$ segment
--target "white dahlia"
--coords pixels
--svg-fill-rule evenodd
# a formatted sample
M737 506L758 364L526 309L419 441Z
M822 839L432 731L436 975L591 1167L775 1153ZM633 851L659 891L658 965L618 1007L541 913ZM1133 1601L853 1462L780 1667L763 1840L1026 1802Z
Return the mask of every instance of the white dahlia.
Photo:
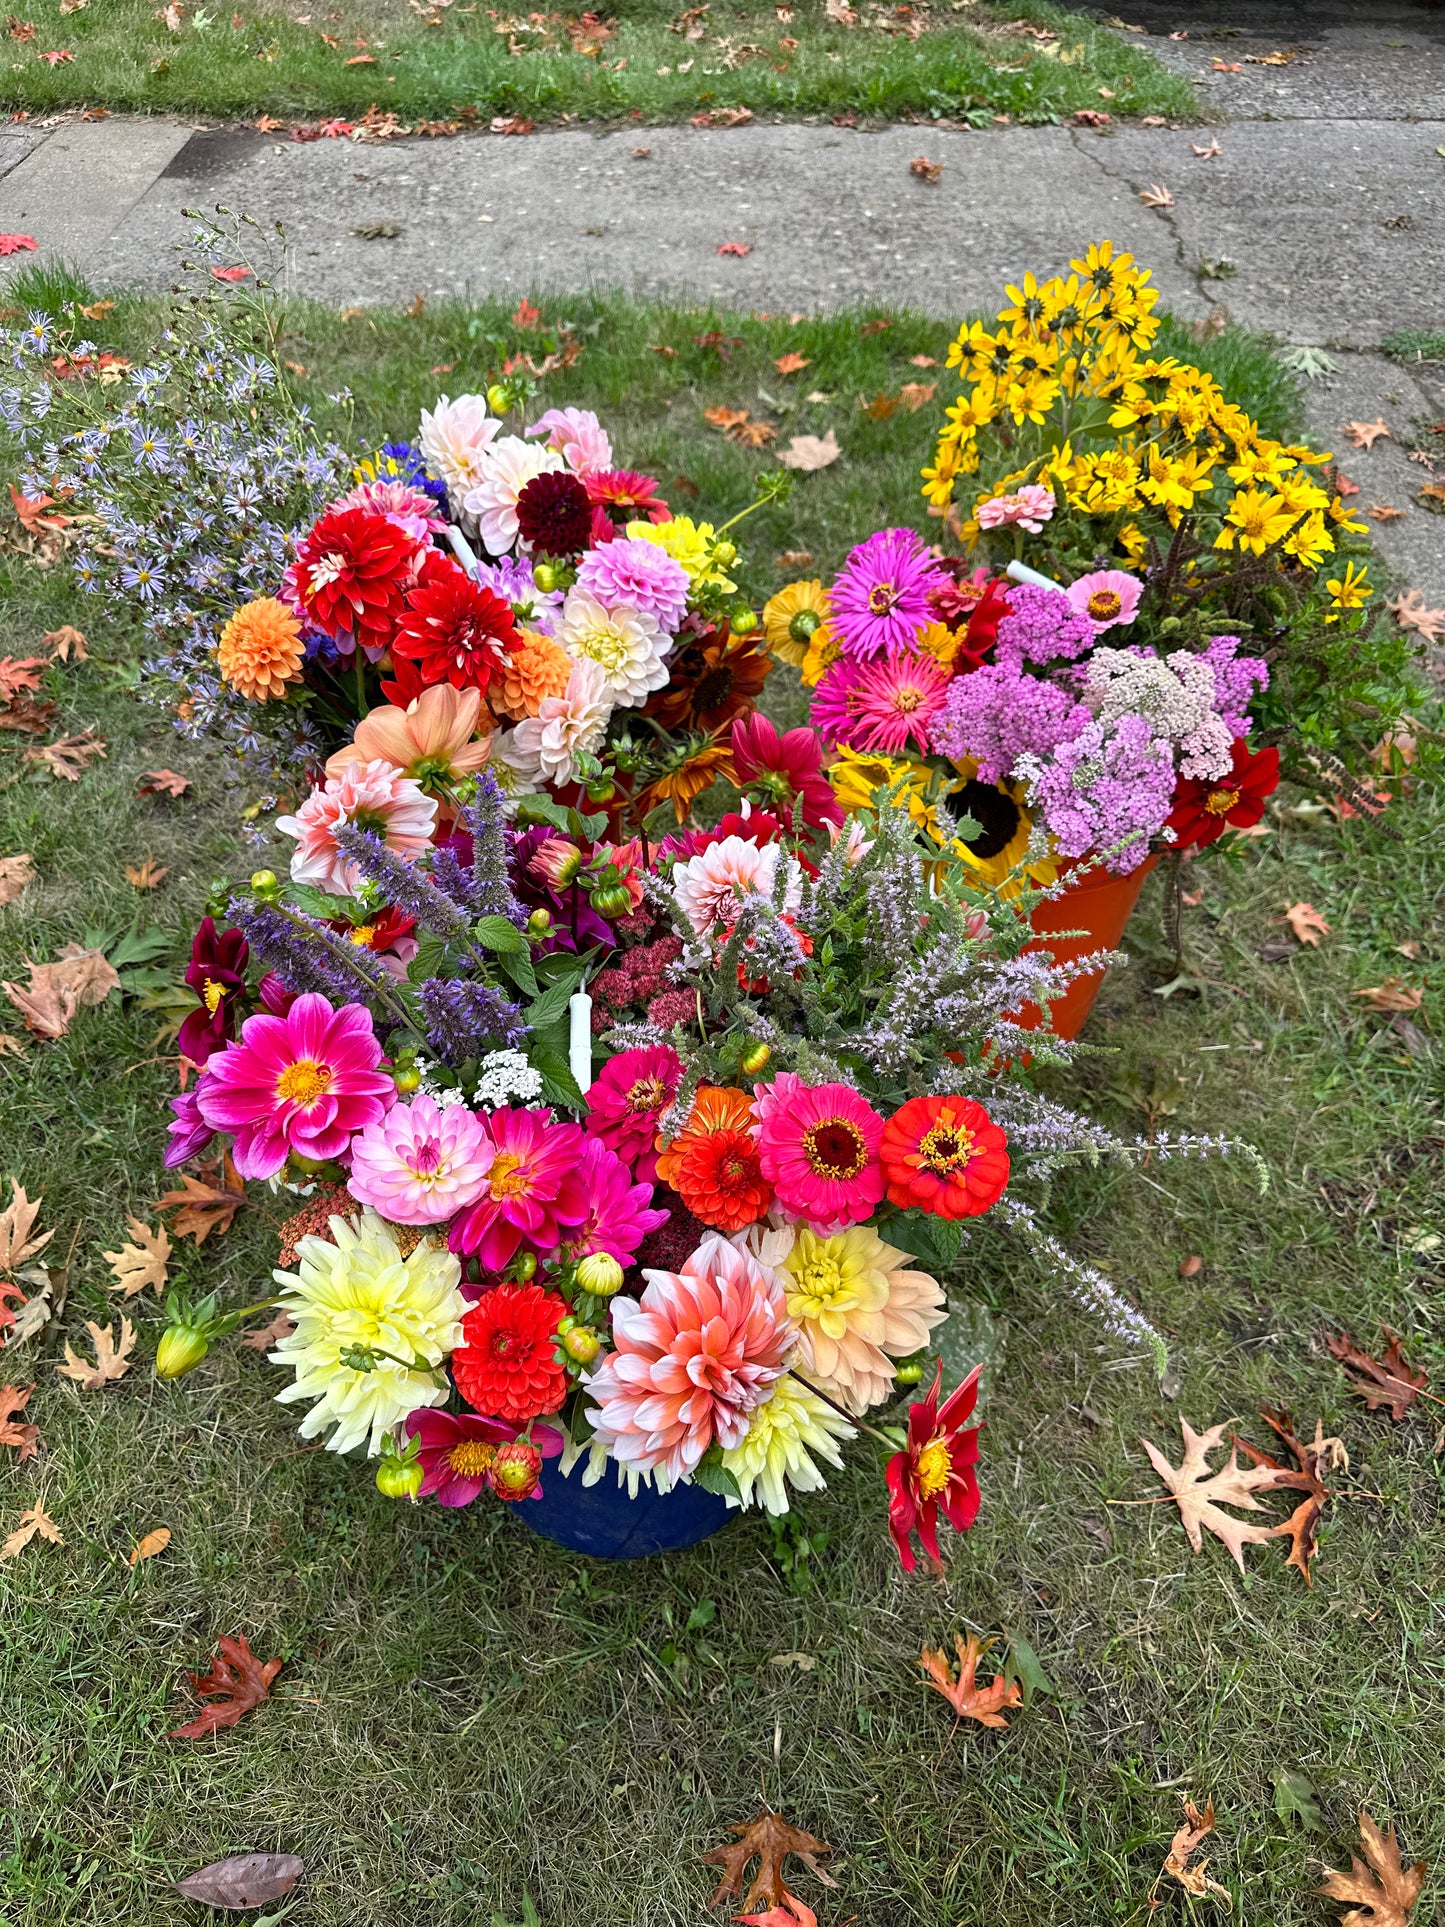
M418 440L429 475L444 482L459 506L463 497L481 479L483 454L500 430L500 420L490 415L484 397L468 393L452 400L443 394L432 411L422 410Z
M578 586L568 592L555 638L575 661L591 661L601 668L616 705L626 707L642 705L648 694L663 687L669 678L666 658L672 647L672 638L662 630L656 617L623 605L609 609Z

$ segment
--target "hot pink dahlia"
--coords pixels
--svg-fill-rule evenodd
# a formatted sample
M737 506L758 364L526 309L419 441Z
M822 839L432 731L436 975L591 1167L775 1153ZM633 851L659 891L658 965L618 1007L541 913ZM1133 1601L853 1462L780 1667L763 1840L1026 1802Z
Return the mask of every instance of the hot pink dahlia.
M929 728L949 689L950 676L933 657L894 650L866 664L842 658L830 667L814 690L811 718L815 727L836 741L863 752L895 756L905 754L911 741L920 754L930 749Z
M425 1472L419 1496L434 1496L443 1506L460 1507L471 1503L491 1482L491 1473L499 1451L517 1440L517 1426L494 1418L465 1413L456 1414L436 1408L424 1408L410 1414L404 1427L409 1436L420 1441L417 1456ZM560 1456L565 1444L559 1431L534 1422L528 1430L531 1443L543 1459ZM542 1497L540 1484L527 1496Z
M575 1258L605 1251L626 1269L635 1262L637 1251L645 1237L666 1223L669 1213L664 1209L652 1209L653 1184L645 1181L635 1182L627 1164L594 1136L588 1139L580 1161L579 1175L588 1200L588 1214L579 1228L567 1238L568 1249Z
M771 804L792 802L806 824L816 827L825 822L842 824L844 814L822 770L822 748L815 728L793 728L780 736L775 724L758 710L733 722L731 736L732 757L739 786L761 794Z
M659 1118L676 1096L682 1069L680 1057L670 1044L628 1050L610 1059L599 1071L587 1095L588 1115L584 1123L585 1131L636 1168L638 1178L651 1182L656 1178L656 1137Z
M368 1010L352 1004L335 1010L325 997L315 993L298 996L285 1016L252 1015L243 1026L240 1041L211 1056L195 1092L199 1114L213 1129L235 1134L235 1167L244 1178L268 1178L281 1171L290 1152L315 1160L337 1159L346 1152L355 1134L379 1122L395 1099L394 1080L377 1069L382 1057Z
M394 1223L410 1225L439 1224L480 1197L493 1161L486 1132L480 1120L461 1105L441 1109L430 1096L420 1094L409 1104L398 1104L354 1139L348 1186L353 1196Z
M500 1271L524 1242L540 1254L555 1251L588 1216L589 1202L581 1178L582 1129L572 1123L557 1123L548 1108L499 1110L480 1122L484 1139L477 1154L486 1174L480 1195L453 1220L449 1236L450 1248L460 1256L477 1255L485 1270Z
M380 834L390 849L411 859L430 848L438 805L414 779L404 776L387 761L378 759L350 765L313 792L295 815L277 818L277 828L299 840L289 868L294 879L337 895L349 895L359 881L355 867L340 855L335 831L346 822Z
M759 1153L763 1173L773 1184L778 1205L791 1216L822 1226L857 1223L868 1217L884 1193L885 1181L878 1155L884 1120L853 1087L839 1082L807 1087L797 1075L785 1072L754 1092L754 1111L759 1123Z
M591 1416L596 1436L622 1465L641 1471L662 1468L673 1483L691 1474L715 1438L727 1449L740 1443L747 1431L747 1419L782 1375L795 1335L788 1323L783 1288L777 1274L718 1236L705 1239L678 1273L652 1271L640 1301L623 1297L612 1300L613 1350L583 1382L595 1404Z

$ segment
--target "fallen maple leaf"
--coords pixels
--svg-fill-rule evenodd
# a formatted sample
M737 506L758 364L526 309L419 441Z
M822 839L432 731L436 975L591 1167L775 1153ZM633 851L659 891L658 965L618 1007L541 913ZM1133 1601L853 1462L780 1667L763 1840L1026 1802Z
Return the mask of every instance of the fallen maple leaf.
M0 987L12 1005L21 1012L29 1031L51 1041L66 1034L78 1008L96 1006L121 985L119 976L98 948L67 957L56 963L37 965L26 960L31 982L24 987L6 981Z
M191 779L168 769L145 772L135 791L137 797L149 794L166 794L176 798L182 796L191 785Z
M1138 197L1145 206L1158 209L1168 208L1175 205L1174 199L1167 187L1157 183L1153 183L1139 193Z
M126 1224L134 1242L123 1244L118 1251L106 1251L102 1253L116 1282L115 1289L122 1291L127 1301L149 1287L159 1295L168 1284L167 1270L171 1249L170 1240L163 1227L153 1231L142 1221L130 1216Z
M1359 1815L1360 1841L1366 1864L1352 1853L1349 1873L1328 1869L1325 1883L1318 1891L1324 1897L1356 1904L1341 1918L1340 1927L1408 1927L1410 1913L1419 1897L1428 1865L1418 1861L1408 1870L1403 1869L1394 1825L1383 1835L1367 1811Z
M251 1651L246 1636L222 1637L209 1671L201 1675L186 1673L194 1690L205 1703L196 1718L166 1735L173 1739L196 1739L208 1737L222 1728L234 1727L244 1715L269 1697L271 1685L284 1664L280 1657L261 1663Z
M120 1343L116 1345L111 1324L102 1327L90 1320L85 1321L96 1353L95 1363L89 1363L78 1356L67 1341L65 1345L65 1362L57 1368L58 1374L76 1381L83 1392L99 1390L123 1377L134 1362L130 1356L136 1341L136 1332L128 1319L122 1313Z
M489 131L496 135L511 136L524 136L536 133L536 123L524 116L495 117L489 124Z
M1414 630L1430 643L1445 638L1445 609L1428 609L1425 605L1423 594L1412 588L1386 604L1395 616L1399 627Z
M994 1644L993 1640L982 1641L970 1631L966 1643L962 1635L955 1635L955 1647L958 1658L958 1677L954 1679L951 1663L945 1652L925 1647L920 1658L928 1683L946 1699L959 1719L970 1718L989 1728L1006 1729L1008 1724L1001 1711L1021 1706L1024 1700L1019 1681L997 1674L990 1686L982 1687L975 1681L978 1663Z
M1229 1898L1228 1890L1207 1875L1207 1861L1201 1859L1193 1868L1187 1864L1216 1824L1212 1800L1208 1802L1202 1814L1191 1799L1184 1798L1185 1819L1174 1835L1161 1871L1183 1886L1192 1896L1201 1897L1211 1892Z
M1299 902L1286 907L1285 917L1298 943L1318 948L1320 934L1331 934L1331 927L1319 913L1307 902Z
M533 304L524 296L519 301L518 305L511 318L512 325L523 331L535 331L541 324L544 318L543 310Z
M1216 56L1212 61L1212 67L1215 72L1242 73L1242 63L1228 63Z
M156 864L153 857L148 853L140 865L125 865L126 880L138 891L155 890L169 873L169 866Z
M107 744L92 728L83 732L24 752L24 761L43 764L54 777L73 782L77 781L92 761L107 754Z
M252 270L246 265L235 265L223 268L213 268L210 271L213 278L222 283L237 283L251 276Z
M944 163L931 161L921 156L911 160L909 164L910 174L926 184L935 185L940 183Z
M202 1166L199 1176L180 1172L181 1188L164 1193L153 1207L159 1211L180 1207L171 1228L178 1238L189 1236L199 1247L213 1231L223 1233L229 1229L237 1212L246 1201L243 1182L228 1151L221 1162Z
M730 409L721 405L716 405L703 411L703 419L711 426L726 434L747 421L749 417L749 411Z
M937 359L923 353L910 357L910 365L922 368L929 368L938 366Z
M159 1527L144 1535L132 1549L127 1562L132 1569L139 1563L155 1557L169 1545L172 1535L168 1527Z
M860 395L858 401L859 409L871 419L877 421L889 420L897 411L902 404L901 395L891 395L881 392L871 400Z
M785 376L796 373L811 365L811 360L795 351L789 351L775 359L774 365L778 373Z
M1224 153L1216 135L1207 145L1202 146L1191 142L1192 153L1198 158L1206 160L1212 158L1220 157Z
M83 632L68 624L41 636L40 646L49 649L51 661L84 661L88 659L87 640Z
M178 1891L185 1897L217 1909L246 1912L283 1898L293 1890L305 1868L305 1862L293 1854L244 1853L227 1857L176 1883Z
M1407 511L1388 504L1372 503L1365 512L1378 523L1387 523L1397 519L1401 519L1407 515Z
M55 1232L49 1231L34 1236L34 1228L40 1207L41 1199L30 1200L20 1180L11 1178L12 1192L10 1203L0 1214L0 1278L12 1278L50 1243Z
M76 57L73 49L38 52L37 57L52 67L67 63L73 62Z
M36 877L33 859L29 853L20 853L9 857L0 858L0 907L15 901Z
M718 1864L724 1871L709 1904L714 1906L741 1893L748 1864L756 1855L760 1865L742 1903L748 1909L764 1898L775 1908L783 1906L790 1896L783 1875L783 1863L788 1855L795 1855L830 1889L838 1884L817 1864L817 1856L832 1853L830 1845L791 1825L779 1814L767 1810L749 1823L732 1825L728 1831L739 1837L735 1841L720 1843L703 1856L704 1864Z
M48 511L58 506L57 499L48 495L31 498L23 494L10 484L9 489L16 514L27 533L34 534L43 530L59 531L69 526L70 518L63 514L50 515ZM1 243L7 237L0 237Z
M910 413L915 413L933 399L936 392L937 383L908 382L900 387L898 398L901 404L907 408Z
M1228 1464L1215 1472L1208 1463L1209 1454L1221 1444L1226 1427L1221 1422L1199 1435L1181 1418L1185 1452L1180 1466L1175 1469L1148 1439L1140 1439L1151 1462L1177 1504L1191 1546L1196 1554L1202 1551L1202 1530L1207 1530L1227 1546L1240 1570L1244 1572L1243 1546L1263 1542L1274 1536L1274 1528L1247 1524L1220 1508L1231 1505L1250 1512L1264 1511L1253 1494L1274 1484L1277 1473L1264 1467L1239 1467L1236 1446L1231 1446Z
M37 1503L22 1513L17 1526L6 1538L0 1548L0 1560L8 1560L17 1556L37 1536L56 1545L64 1544L60 1530L41 1504Z
M732 431L729 438L744 447L757 448L766 446L775 440L777 431L774 424L763 421L748 420Z
M1401 1338L1390 1328L1382 1325L1382 1332L1387 1342L1383 1362L1359 1348L1348 1331L1326 1334L1326 1348L1342 1367L1350 1389L1365 1400L1368 1411L1387 1409L1393 1421L1402 1421L1429 1383L1428 1374L1413 1368L1403 1354Z
M1372 448L1376 440L1383 437L1392 439L1391 432L1382 417L1373 422L1350 421L1343 424L1343 430L1355 448L1368 450Z
M1388 976L1381 985L1356 990L1352 995L1365 1001L1371 1008L1403 1012L1413 1012L1421 1008L1424 996L1424 988L1407 986L1399 976Z
M264 1353L273 1349L295 1330L294 1322L289 1313L283 1310L278 1312L267 1326L243 1335L239 1342L245 1347Z
M39 1427L32 1423L17 1423L17 1416L26 1406L34 1390L34 1385L19 1387L12 1384L0 1385L0 1445L15 1448L18 1452L17 1464L21 1464L37 1454L41 1440Z
M254 125L255 129L263 133L269 133L282 130L288 124L284 121L269 115L263 114Z
M805 435L793 437L786 448L779 451L777 458L782 466L800 472L815 472L829 466L841 456L841 450L833 429L829 428L825 436L821 438Z
M753 244L735 241L730 241L719 245L715 251L718 255L723 256L745 257L753 251Z

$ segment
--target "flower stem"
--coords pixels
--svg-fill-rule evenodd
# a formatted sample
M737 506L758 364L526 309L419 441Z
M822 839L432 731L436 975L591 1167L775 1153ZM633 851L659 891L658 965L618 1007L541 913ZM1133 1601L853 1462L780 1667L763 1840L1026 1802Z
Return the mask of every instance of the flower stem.
M896 1441L866 1421L846 1411L844 1407L805 1378L794 1368L790 1368L790 1375L801 1385L853 1426L869 1434L883 1444L892 1455L901 1449Z

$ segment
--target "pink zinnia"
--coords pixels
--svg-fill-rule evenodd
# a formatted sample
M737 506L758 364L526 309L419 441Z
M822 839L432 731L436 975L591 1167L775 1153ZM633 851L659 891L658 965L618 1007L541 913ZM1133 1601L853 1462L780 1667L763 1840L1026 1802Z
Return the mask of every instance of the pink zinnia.
M609 610L623 606L654 617L662 630L675 635L686 613L690 582L686 569L657 544L641 537L619 537L584 554L577 571L577 588Z
M981 530L1016 526L1033 533L1039 533L1043 524L1053 516L1057 502L1052 490L1040 484L1027 484L1016 492L981 502L975 510L975 517Z
M443 1109L430 1097L421 1093L409 1104L398 1104L354 1139L348 1187L353 1196L396 1224L415 1225L440 1223L477 1199L486 1183L491 1163L490 1142L480 1120L460 1104Z
M836 741L863 752L899 757L906 752L911 739L920 755L930 749L929 726L942 705L951 683L948 674L934 658L898 649L865 664L843 657L829 668L814 691L811 715L815 727Z
M732 756L738 785L759 792L772 804L793 801L806 824L816 827L824 823L842 824L844 813L822 770L822 749L816 729L797 727L780 736L775 724L758 710L733 722L731 737Z
M656 1178L656 1140L658 1120L676 1096L682 1073L681 1059L670 1044L627 1050L610 1059L597 1075L587 1095L588 1114L583 1129L637 1169L637 1177L650 1182Z
M486 1174L481 1195L451 1223L449 1247L460 1256L477 1255L485 1271L500 1271L524 1242L539 1254L553 1252L588 1216L589 1204L580 1176L583 1133L576 1124L556 1122L547 1108L500 1110L480 1121L484 1139L478 1154Z
M1073 611L1087 617L1093 625L1096 635L1114 626L1132 624L1142 595L1143 584L1135 577L1121 570L1092 571L1067 587L1066 594Z
M788 1324L783 1286L775 1273L718 1236L707 1237L677 1273L650 1271L640 1302L624 1297L612 1300L613 1350L583 1382L595 1404L591 1415L595 1434L618 1462L639 1472L662 1467L672 1483L691 1475L715 1438L727 1450L746 1437L748 1415L763 1401L783 1372L795 1334Z
M845 654L864 660L883 650L910 646L934 616L929 597L947 578L922 538L912 529L897 528L880 531L855 547L829 592L830 619Z
M868 1217L884 1193L885 1181L878 1155L884 1120L853 1087L839 1082L807 1087L797 1075L785 1072L755 1091L754 1108L759 1124L759 1154L763 1173L773 1184L778 1204L787 1214L821 1227L857 1223Z
M627 1164L596 1137L588 1139L580 1161L579 1174L588 1202L588 1213L578 1230L567 1239L569 1253L577 1258L598 1252L609 1254L626 1269L635 1262L636 1253L644 1238L668 1222L668 1210L651 1208L653 1185L647 1181L635 1182Z
M545 445L561 455L575 473L584 477L610 470L613 458L610 438L593 411L572 407L549 409L527 432L530 437L546 436Z
M337 895L349 895L359 881L354 866L342 857L336 842L336 830L347 822L381 835L389 848L411 859L430 848L438 805L414 780L399 773L389 762L379 759L350 765L313 792L295 815L277 818L277 828L299 840L289 868L293 878Z
M378 1122L396 1098L394 1081L378 1069L382 1055L369 1012L356 1004L334 1009L325 997L315 993L298 996L285 1016L252 1015L243 1026L240 1041L211 1057L196 1089L196 1109L211 1128L235 1134L235 1167L244 1178L269 1178L282 1170L290 1153L313 1160L335 1160L346 1152L354 1135Z

